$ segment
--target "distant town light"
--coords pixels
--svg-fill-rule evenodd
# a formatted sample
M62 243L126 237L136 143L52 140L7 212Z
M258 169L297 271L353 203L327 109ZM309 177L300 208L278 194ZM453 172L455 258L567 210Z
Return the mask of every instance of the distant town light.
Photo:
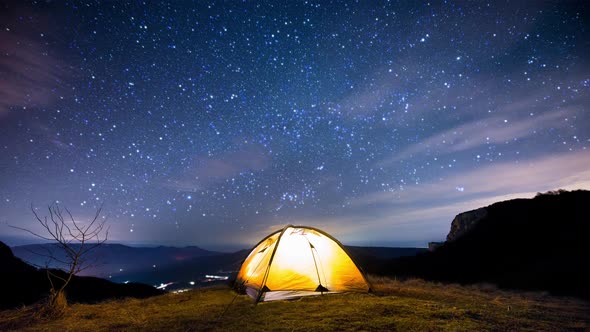
M172 285L173 283L174 282L170 282L165 284L163 283L162 283L158 286L154 286L158 289L162 289L163 290L167 288L165 287Z
M205 275L205 277L209 279L222 280L228 280L229 278L228 276L224 276L210 275Z

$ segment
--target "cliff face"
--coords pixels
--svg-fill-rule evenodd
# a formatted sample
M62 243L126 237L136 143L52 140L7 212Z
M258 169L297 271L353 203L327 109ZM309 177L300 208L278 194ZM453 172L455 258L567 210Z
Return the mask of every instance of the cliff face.
M484 207L473 210L459 214L454 218L451 224L451 228L449 233L448 233L446 241L449 242L453 241L460 237L472 229L477 223L488 215L488 210Z
M555 193L543 194L531 199L517 199L500 202L483 208L458 215L453 222L447 241L432 251L413 257L403 257L391 262L390 266L384 266L383 273L404 277L417 277L439 281L465 283L493 283L500 287L533 290L541 290L563 295L571 295L590 299L590 205L590 191L578 190L570 192L559 191Z

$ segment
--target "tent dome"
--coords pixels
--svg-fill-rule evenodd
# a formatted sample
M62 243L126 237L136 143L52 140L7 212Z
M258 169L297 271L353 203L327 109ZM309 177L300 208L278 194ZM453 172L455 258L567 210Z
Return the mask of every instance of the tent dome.
M257 244L242 264L236 279L236 286L258 301L268 301L337 292L368 292L370 288L366 278L339 241L321 230L311 227L290 225L269 235Z

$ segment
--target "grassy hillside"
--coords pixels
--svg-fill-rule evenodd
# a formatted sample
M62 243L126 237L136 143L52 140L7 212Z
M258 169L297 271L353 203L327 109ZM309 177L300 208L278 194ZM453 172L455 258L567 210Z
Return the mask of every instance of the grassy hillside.
M585 330L590 328L590 303L575 299L551 297L540 293L520 293L500 291L490 287L468 287L453 285L442 285L416 280L400 282L382 278L371 278L375 294L339 294L305 298L293 301L283 301L264 303L254 306L251 299L243 295L236 296L228 287L220 287L196 290L178 294L170 294L142 300L134 299L107 302L93 305L81 304L72 305L64 317L54 320L33 319L31 308L0 312L0 330L13 329L28 331L57 331L72 330L105 331L127 330L156 331L160 330L175 331L266 331L273 330L296 331L342 330L407 331L442 330L465 331L517 330L522 331Z

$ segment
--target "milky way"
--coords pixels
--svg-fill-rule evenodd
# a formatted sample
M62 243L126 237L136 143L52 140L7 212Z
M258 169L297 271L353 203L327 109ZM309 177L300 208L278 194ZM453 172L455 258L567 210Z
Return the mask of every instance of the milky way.
M5 224L35 229L31 204L42 214L54 200L69 208L80 219L89 218L101 204L111 229L109 237L112 242L240 247L251 245L271 231L290 223L320 227L348 244L418 246L444 238L454 214L512 197L530 197L540 190L590 188L590 57L589 14L584 2L412 2L209 2L31 2L4 3L0 16L0 237L13 241L23 234Z

